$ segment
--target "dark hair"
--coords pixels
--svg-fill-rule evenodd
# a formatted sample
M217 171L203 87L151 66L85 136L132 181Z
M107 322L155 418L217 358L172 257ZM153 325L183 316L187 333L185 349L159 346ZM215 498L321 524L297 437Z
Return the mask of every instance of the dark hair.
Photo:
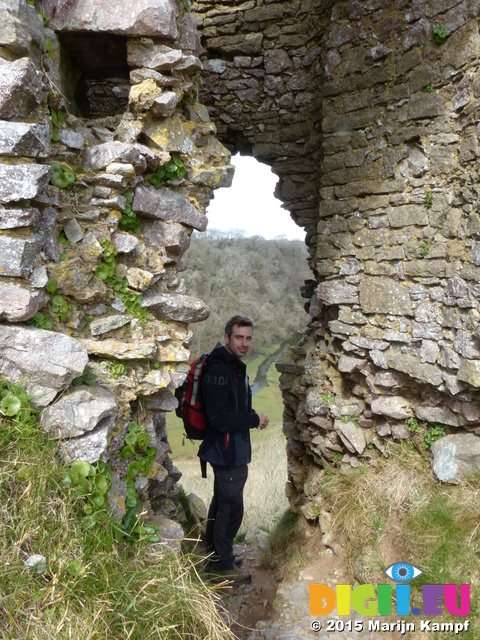
M236 325L240 327L251 327L253 332L253 322L247 317L236 315L231 318L227 323L225 327L225 333L230 339L234 326Z

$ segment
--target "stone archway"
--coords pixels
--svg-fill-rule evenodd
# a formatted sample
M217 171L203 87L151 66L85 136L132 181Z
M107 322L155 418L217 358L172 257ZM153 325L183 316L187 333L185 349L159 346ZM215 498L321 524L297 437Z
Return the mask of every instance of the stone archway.
M280 198L296 223L306 229L308 245L315 230L318 207L321 110L318 78L321 73L321 51L319 39L325 8L319 3L300 1L294 2L273 3L257 6L251 2L221 5L211 2L197 2L192 4L192 13L205 49L203 79L200 96L216 125L218 138L230 149L251 155L270 165L279 178L276 196Z
M480 385L478 259L478 135L479 89L477 7L472 2L422 3L347 0L339 2L194 3L191 8L204 46L202 95L224 145L250 153L270 164L281 180L277 193L295 221L306 229L313 277L302 292L309 300L310 326L295 355L295 364L283 367L285 411L284 430L288 440L291 503L313 518L312 502L321 505L321 496L303 491L310 475L340 455L345 470L382 455L384 439L409 439L408 420L427 430L440 424L446 436L434 446L434 470L443 481L455 481L438 462L443 445L477 442L480 429L480 404L477 390Z

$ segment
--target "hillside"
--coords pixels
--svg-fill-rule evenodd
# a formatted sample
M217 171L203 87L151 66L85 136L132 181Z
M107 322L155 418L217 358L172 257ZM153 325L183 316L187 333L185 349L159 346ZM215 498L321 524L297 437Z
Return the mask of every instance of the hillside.
M295 332L303 330L307 319L300 290L310 273L307 263L307 250L304 242L279 238L270 241L258 236L246 238L239 232L220 232L216 230L193 235L190 248L185 256L186 269L184 276L188 294L198 297L208 304L212 312L208 320L191 326L194 336L191 347L192 355L204 351L209 351L223 335L223 329L228 318L235 314L247 315L252 318L255 326L255 338L252 353L256 350L268 351L270 347L287 339Z

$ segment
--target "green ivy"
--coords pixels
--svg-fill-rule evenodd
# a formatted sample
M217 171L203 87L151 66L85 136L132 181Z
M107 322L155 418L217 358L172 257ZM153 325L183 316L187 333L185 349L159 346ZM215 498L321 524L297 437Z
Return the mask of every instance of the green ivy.
M146 475L150 472L157 449L149 446L150 436L147 434L143 425L139 425L136 420L132 420L129 424L127 433L125 437L125 443L120 452L120 459L132 458L128 464L126 474L122 479L126 484L126 506L127 512L123 519L122 524L125 531L132 535L142 537L147 536L148 542L155 542L159 540L157 533L158 527L145 525L137 519L135 515L137 510L140 505L140 501L135 488L135 478L139 475Z
M120 362L110 361L102 361L100 364L101 367L109 372L113 378L123 377L127 375L127 368L124 364Z
M38 431L38 425L36 417L37 412L32 406L28 395L25 389L2 378L0 381L0 411L3 415L7 416L11 425L12 429L2 429L1 434L1 438L8 441L15 436L24 439L29 438Z
M433 202L433 194L431 191L427 191L424 198L424 205L426 208L430 208L432 206Z
M431 247L430 243L426 242L424 242L420 244L420 252L422 257L426 257L428 255L431 248Z
M157 188L161 187L165 180L183 180L186 174L187 170L182 160L177 154L173 153L170 161L163 165L157 168L156 172L149 176L149 182Z
M85 514L90 515L99 510L105 510L108 504L107 495L111 487L111 477L112 473L110 468L104 461L100 460L94 466L84 460L76 460L67 469L62 479L62 483L65 487L69 486L73 487L77 496L84 499L83 504L83 510Z
M409 432L413 434L417 434L421 433L421 427L426 425L420 425L417 419L415 418L410 418L405 420L406 425Z
M55 294L52 299L52 303L51 308L53 313L63 322L65 322L72 312L72 308L70 304L66 300L62 295Z
M46 56L53 60L52 49L52 44L50 40L48 39L46 39ZM52 133L52 140L53 138L53 131Z
M141 219L137 215L132 209L132 205L133 197L130 192L126 192L122 195L126 198L126 204L121 216L119 224L119 229L123 231L127 231L133 233L140 233L141 229Z
M65 167L59 165L53 164L51 167L51 176L50 180L53 185L59 188L64 189L70 189L74 183L76 179L75 173L71 170Z
M434 41L438 44L442 44L446 41L448 36L447 36L444 25L438 25L433 29L433 33Z
M59 140L57 129L63 125L64 119L63 113L61 110L57 110L50 106L50 111L52 122L52 133L51 137L54 142ZM47 39L46 54L48 57L52 58L51 51L51 42Z
M58 285L57 281L54 279L49 279L46 284L45 287L48 293L53 294L56 292Z
M141 306L142 295L127 290L128 286L127 281L116 274L116 258L117 252L114 245L105 238L101 238L100 243L105 252L102 260L95 271L95 275L100 279L117 294L124 304L128 312L138 318L140 321L145 322L148 317L148 311Z
M424 432L422 437L423 445L425 449L430 449L432 444L437 440L444 437L445 433L444 428L440 425L435 425Z
M103 257L95 272L95 276L100 279L108 285L109 285L109 280L113 278L116 271L116 262L115 258L117 254L117 251L113 243L109 242L106 238L102 237L100 243L103 249Z
M57 243L66 245L70 245L70 242L66 236L64 231L62 230L57 237Z
M54 327L52 320L47 316L42 313L43 312L38 311L34 316L27 321L28 325L47 330L52 330Z
M420 446L425 450L429 450L434 442L445 435L444 427L440 425L435 425L431 427L427 428L427 422L419 423L416 418L410 418L405 421L409 432L420 438Z

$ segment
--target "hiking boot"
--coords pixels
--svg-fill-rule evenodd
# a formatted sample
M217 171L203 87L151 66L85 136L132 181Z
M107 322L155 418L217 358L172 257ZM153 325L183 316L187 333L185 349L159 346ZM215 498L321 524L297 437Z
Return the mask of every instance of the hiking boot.
M220 570L215 570L215 568L210 566L208 569L208 573L211 579L216 582L221 582L226 581L231 582L236 585L247 584L251 583L252 577L250 573L240 571L237 566L230 569Z

